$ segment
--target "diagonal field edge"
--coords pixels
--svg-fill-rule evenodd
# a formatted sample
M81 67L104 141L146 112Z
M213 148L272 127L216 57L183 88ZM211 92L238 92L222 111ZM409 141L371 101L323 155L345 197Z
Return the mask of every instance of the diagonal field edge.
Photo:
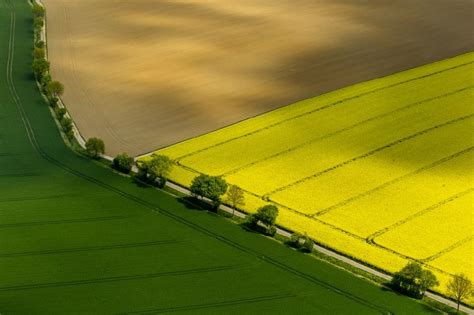
M408 80L402 81L353 96L349 97L343 99L303 113L277 122L272 124L267 125L267 126L239 136L231 138L213 145L189 153L178 157L174 160L179 164L180 160L202 152L221 145L234 141L238 139L250 136L260 132L274 127L284 123L288 121L294 120L307 115L324 110L351 100L355 99L378 92L390 88L426 78L432 76L437 75L449 71L462 67L470 65L474 63L473 61L461 64L414 78Z

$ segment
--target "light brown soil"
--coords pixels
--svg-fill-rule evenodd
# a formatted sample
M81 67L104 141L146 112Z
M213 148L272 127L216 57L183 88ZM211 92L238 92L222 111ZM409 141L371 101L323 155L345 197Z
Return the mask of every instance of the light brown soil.
M66 90L63 98L84 137L97 136L105 140L107 153L112 155L124 151L134 155L151 151L216 129L287 104L345 86L474 50L473 29L474 2L469 0L236 0L44 0L47 10L49 54L53 76L64 83Z

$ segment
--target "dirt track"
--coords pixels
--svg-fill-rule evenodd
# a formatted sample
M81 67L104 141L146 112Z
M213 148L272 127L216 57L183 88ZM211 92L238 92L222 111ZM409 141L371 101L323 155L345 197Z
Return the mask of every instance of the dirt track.
M168 1L164 0L43 0L47 8L49 53L54 77L65 83L66 91L63 99L85 137L98 136L105 140L108 155L124 151L134 155L151 151L296 101L352 84L474 50L473 27L474 0L368 0L300 0L296 6L294 0L241 0L237 1L199 0Z

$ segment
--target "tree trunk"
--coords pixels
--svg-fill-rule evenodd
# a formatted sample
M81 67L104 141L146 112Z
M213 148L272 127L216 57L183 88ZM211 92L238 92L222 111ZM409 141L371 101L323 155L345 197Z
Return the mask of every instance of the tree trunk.
M457 307L456 314L460 313L459 312L460 305L460 301L458 299L457 303Z

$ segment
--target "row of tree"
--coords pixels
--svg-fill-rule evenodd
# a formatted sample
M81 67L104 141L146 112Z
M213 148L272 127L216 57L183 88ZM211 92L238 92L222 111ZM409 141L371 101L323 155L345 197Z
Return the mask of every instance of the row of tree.
M33 57L32 68L35 78L39 82L42 92L47 98L49 103L53 108L63 131L70 140L74 137L73 128L73 123L71 118L66 116L66 108L58 108L57 104L60 96L64 93L64 86L58 81L52 80L50 73L50 64L46 59L46 46L45 42L41 40L41 35L45 22L45 12L44 7L35 2L34 2L32 10L33 14L33 20L35 39L35 43L33 51Z

